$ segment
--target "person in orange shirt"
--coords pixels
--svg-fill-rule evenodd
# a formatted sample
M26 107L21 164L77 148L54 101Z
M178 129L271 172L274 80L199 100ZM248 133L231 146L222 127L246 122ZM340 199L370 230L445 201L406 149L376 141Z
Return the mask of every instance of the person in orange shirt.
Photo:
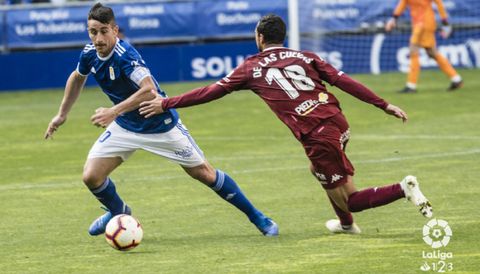
M445 57L440 54L436 49L436 41L435 37L436 25L435 14L431 2L435 2L439 12L442 22L441 36L446 39L450 36L452 29L448 22L448 16L443 5L442 0L400 0L394 11L393 16L387 23L385 28L387 32L391 31L395 26L398 18L408 6L410 9L412 24L412 33L410 39L410 67L405 88L400 91L402 93L413 93L417 91L417 83L420 72L420 67L419 52L421 48L425 49L428 56L436 61L440 68L450 79L451 83L447 90L452 91L462 87L463 83L461 76L456 71Z

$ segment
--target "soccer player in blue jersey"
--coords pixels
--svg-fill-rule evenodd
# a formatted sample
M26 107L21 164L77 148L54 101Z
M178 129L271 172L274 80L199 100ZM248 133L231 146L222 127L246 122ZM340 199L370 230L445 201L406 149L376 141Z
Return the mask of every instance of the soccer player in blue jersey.
M45 139L51 138L54 133L66 120L68 114L79 95L89 74L93 74L98 84L114 105L97 109L91 118L93 124L107 129L94 144L89 153L83 170L83 181L92 193L109 210L91 224L88 232L92 235L99 235L105 232L106 223L114 216L120 214L131 214L131 208L119 197L114 183L108 175L139 148L163 157L177 163L192 177L210 187L221 197L245 213L251 222L266 236L278 236L278 225L254 207L242 192L233 179L223 172L215 169L209 164L181 121L175 108L150 118L146 118L139 114L138 110L140 102L155 99L150 90L156 90L160 96L167 97L153 77L139 53L130 44L117 38L118 30L112 9L97 2L91 9L88 15L88 33L92 43L87 44L81 53L77 67L68 78L63 99L58 112L52 119L45 133Z

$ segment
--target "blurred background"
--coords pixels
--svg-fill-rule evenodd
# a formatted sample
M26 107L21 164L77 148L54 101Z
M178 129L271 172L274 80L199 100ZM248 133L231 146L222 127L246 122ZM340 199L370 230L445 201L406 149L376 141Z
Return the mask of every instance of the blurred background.
M159 82L199 81L220 78L229 72L248 56L257 52L254 40L254 29L259 17L269 13L275 13L283 17L289 24L289 46L313 51L339 69L351 74L358 73L378 74L395 71L405 72L408 68L408 42L410 31L408 11L404 12L395 31L386 35L383 30L384 23L393 13L398 0L270 0L266 1L250 0L232 1L212 0L102 1L113 8L121 32L121 37L135 45L144 58ZM89 40L86 29L86 18L93 1L41 0L0 0L0 91L61 88L71 71L75 69L80 51ZM445 0L444 4L450 16L449 22L454 26L454 35L445 41L438 36L438 49L457 68L480 68L480 0ZM437 64L422 53L421 58L422 68L435 68ZM94 80L91 76L86 85L95 85Z

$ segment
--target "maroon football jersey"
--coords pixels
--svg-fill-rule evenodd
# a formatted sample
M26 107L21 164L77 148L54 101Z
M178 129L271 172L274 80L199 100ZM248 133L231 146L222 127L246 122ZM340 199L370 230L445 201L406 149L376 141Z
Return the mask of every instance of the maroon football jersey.
M308 133L317 126L323 120L333 116L340 111L339 103L333 94L327 91L325 83L333 85L344 72L339 71L312 52L291 50L283 47L274 47L250 57L233 71L217 83L225 88L228 92L246 89L250 89L263 99L278 117L282 121L286 124L297 138Z

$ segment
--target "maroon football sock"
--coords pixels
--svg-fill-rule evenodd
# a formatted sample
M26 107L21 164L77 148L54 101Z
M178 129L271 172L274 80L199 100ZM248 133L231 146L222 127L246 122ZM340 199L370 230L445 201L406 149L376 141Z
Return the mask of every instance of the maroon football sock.
M335 212L339 219L342 226L348 226L352 225L353 221L353 218L350 212L346 212L339 208L331 198L329 198L330 201Z
M385 205L404 197L404 193L399 183L391 185L380 187L370 188L355 192L350 195L348 201L348 207L351 212L358 212L367 209L380 206Z

